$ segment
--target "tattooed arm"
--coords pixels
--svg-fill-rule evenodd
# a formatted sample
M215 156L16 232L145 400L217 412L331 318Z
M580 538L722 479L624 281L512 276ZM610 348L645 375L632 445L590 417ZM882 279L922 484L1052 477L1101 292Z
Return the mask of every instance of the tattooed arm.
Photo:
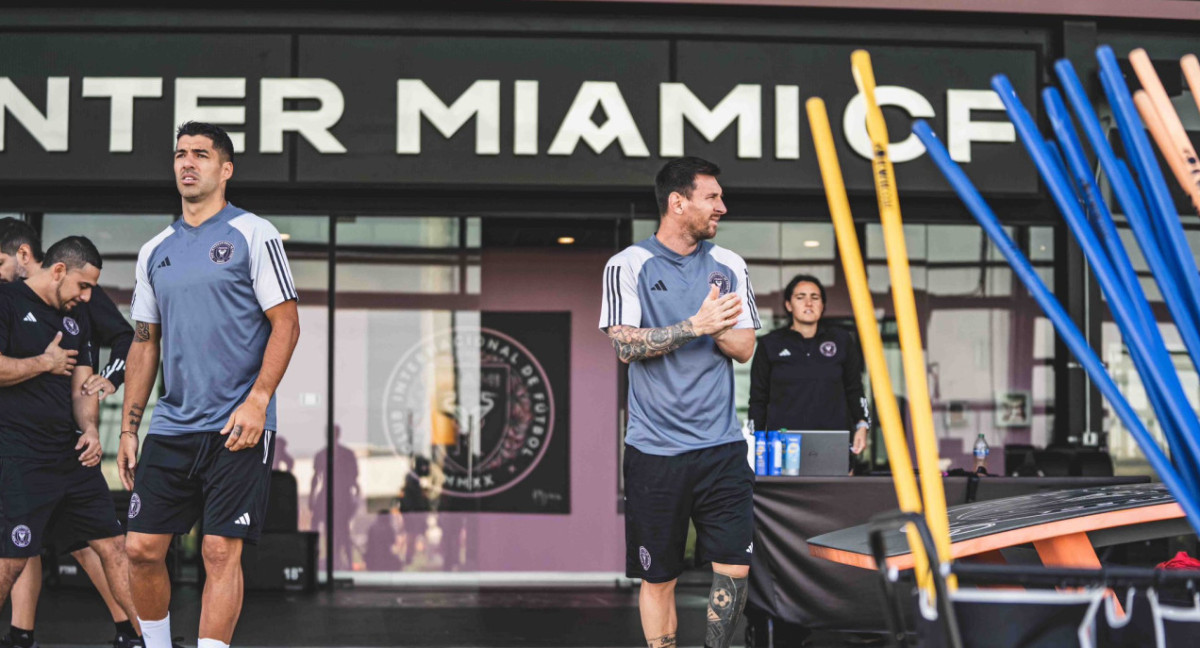
M132 489L138 446L138 432L147 403L157 375L160 351L161 330L158 324L136 321L134 339L127 357L124 403L122 409L120 444L118 455L118 468L122 482L127 489Z
M720 336L735 325L742 309L740 298L732 293L719 298L717 286L713 286L697 313L688 319L669 326L657 328L640 328L622 325L609 326L606 331L618 353L619 360L627 364L633 362L665 355L704 335Z
M633 362L666 355L698 337L690 319L670 326L658 328L638 328L620 325L609 327L607 333L622 362L627 364Z

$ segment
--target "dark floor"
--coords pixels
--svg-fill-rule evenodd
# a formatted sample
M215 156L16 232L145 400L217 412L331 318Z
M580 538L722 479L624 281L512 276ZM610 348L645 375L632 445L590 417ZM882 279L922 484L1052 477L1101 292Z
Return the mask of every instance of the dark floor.
M475 647L570 647L607 648L644 646L637 608L637 589L544 589L430 590L358 588L304 595L248 592L233 645L240 647L353 647L398 646L426 648ZM93 591L78 589L45 589L40 603L36 638L45 648L101 645L111 639L113 628L101 601ZM678 590L679 646L703 646L707 588L688 586ZM199 590L192 585L177 588L171 607L172 629L185 646L195 646L199 614ZM806 645L835 647L864 645L836 635L819 636ZM9 618L7 609L0 614L0 629ZM743 629L737 629L735 645L742 645Z

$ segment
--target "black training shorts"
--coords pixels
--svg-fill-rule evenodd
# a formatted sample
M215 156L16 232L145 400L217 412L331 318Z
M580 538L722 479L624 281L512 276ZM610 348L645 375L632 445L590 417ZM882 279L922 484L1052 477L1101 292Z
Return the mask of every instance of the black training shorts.
M266 512L271 472L273 464L275 432L267 429L255 447L233 452L223 446L229 438L213 431L173 436L155 434L147 435L138 462L128 516L128 531L146 534L186 534L199 519L203 534L243 539L254 544L260 536Z
M4 535L0 537L0 557L15 558L38 556L46 540L47 528L52 517L57 518L60 525L68 525L74 539L83 542L120 536L123 531L114 510L113 499L99 466L85 467L80 464L76 452L56 460L42 460L8 457L0 458L0 518Z
M697 532L696 561L749 566L753 548L753 499L754 475L747 461L747 446L743 440L673 456L649 455L627 445L625 449L624 465L627 556L626 576L654 583L668 582L678 577L683 571L689 519L694 522Z

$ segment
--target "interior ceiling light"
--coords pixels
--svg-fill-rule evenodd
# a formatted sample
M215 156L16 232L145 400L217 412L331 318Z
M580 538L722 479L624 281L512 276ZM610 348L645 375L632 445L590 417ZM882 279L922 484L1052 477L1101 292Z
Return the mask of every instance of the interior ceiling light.
M557 242L562 245L570 245L575 243L575 238L570 236L562 236L557 238Z

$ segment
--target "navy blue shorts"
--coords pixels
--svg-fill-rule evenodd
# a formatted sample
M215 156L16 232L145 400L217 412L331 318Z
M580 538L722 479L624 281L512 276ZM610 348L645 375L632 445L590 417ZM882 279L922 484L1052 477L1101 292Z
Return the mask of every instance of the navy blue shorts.
M648 455L627 444L624 459L627 559L626 576L654 583L670 582L683 572L689 520L694 523L697 531L696 557L698 562L712 562L735 565L749 565L753 549L753 500L754 474L748 463L746 442L740 441L672 456Z
M121 536L124 532L116 515L112 496L99 466L85 467L80 464L76 452L57 460L40 460L8 457L0 458L0 522L4 535L0 537L0 557L15 558L38 556L47 539L47 533L52 517L60 528L68 528L78 548L89 541Z
M233 452L223 447L228 438L213 431L174 436L155 434L147 435L137 465L133 493L128 514L128 531L147 534L180 534L188 532L200 520L203 534L243 539L254 544L260 536L266 512L273 458L275 431L265 430L256 447Z

